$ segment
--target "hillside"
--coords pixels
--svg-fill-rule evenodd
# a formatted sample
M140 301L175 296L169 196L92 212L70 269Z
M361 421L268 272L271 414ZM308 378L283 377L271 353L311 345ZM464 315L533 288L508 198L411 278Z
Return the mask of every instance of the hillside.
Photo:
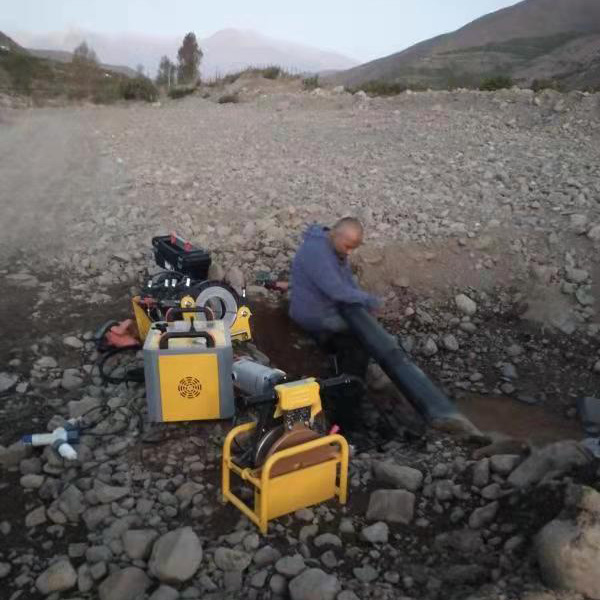
M30 54L39 58L49 59L54 61L66 63L72 62L73 57L73 53L68 51L56 50L34 49L28 48L27 50ZM101 63L100 66L103 69L124 75L128 77L136 77L137 73L134 69L123 65L116 65Z
M108 102L117 98L121 82L127 78L123 75L113 72L103 66L58 61L33 55L0 31L0 95L28 97L35 103L44 103L56 99L65 98L79 100L87 99L97 102Z
M364 64L333 76L332 81L355 87L371 80L386 80L437 88L476 85L485 77L501 74L511 76L519 83L529 84L534 79L556 79L567 89L600 86L600 2L596 0L525 0L517 4L484 16L456 31L427 40L398 53Z

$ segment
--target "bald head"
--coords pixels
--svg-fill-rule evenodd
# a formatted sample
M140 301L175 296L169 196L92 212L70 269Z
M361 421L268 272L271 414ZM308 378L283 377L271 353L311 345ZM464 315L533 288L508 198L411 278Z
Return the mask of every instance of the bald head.
M346 258L357 248L363 243L363 227L360 221L353 217L344 217L336 222L330 233L330 238L336 253L342 258Z

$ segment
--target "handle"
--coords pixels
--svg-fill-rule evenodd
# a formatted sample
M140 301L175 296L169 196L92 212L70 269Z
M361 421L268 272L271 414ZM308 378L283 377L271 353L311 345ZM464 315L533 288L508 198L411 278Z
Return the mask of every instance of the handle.
M214 320L214 312L208 307L195 307L185 308L178 306L169 308L166 314L166 321L171 323L173 319L169 318L174 314L178 314L183 315L183 313L202 313L206 315L208 320Z
M170 339L181 339L202 338L206 339L208 348L215 348L215 341L213 337L206 332L191 332L167 332L162 334L159 341L159 349L163 350L168 348L168 343Z

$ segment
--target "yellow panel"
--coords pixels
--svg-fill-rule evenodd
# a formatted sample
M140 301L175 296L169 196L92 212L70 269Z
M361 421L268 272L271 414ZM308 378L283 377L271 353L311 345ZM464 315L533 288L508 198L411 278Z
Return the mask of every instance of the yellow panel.
M273 478L269 482L268 496L265 500L268 502L267 519L270 520L306 507L321 503L334 497L336 493L336 482L337 460L330 461L305 468ZM259 506L260 496L260 491L256 489L255 506Z
M218 360L216 354L181 354L177 355L161 355L158 360L163 421L174 421L216 419L220 417L219 381L218 374Z
M322 406L320 396L320 387L314 378L307 378L302 380L278 385L274 388L278 396L278 402L274 416L279 417L283 411L289 411L310 406L311 420L322 410Z
M151 321L149 317L139 304L140 298L139 296L135 296L132 300L133 309L139 336L141 341L145 341L151 326Z

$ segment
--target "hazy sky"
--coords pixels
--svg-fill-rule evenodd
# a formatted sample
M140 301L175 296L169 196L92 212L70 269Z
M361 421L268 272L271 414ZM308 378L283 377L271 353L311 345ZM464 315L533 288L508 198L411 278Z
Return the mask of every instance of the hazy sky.
M436 35L454 30L481 15L518 3L514 0L240 0L217 1L189 0L0 0L0 31L40 33L78 28L106 33L134 32L160 36L180 35L193 30L200 39L226 27L253 29L272 37L337 51L362 61L384 56Z

